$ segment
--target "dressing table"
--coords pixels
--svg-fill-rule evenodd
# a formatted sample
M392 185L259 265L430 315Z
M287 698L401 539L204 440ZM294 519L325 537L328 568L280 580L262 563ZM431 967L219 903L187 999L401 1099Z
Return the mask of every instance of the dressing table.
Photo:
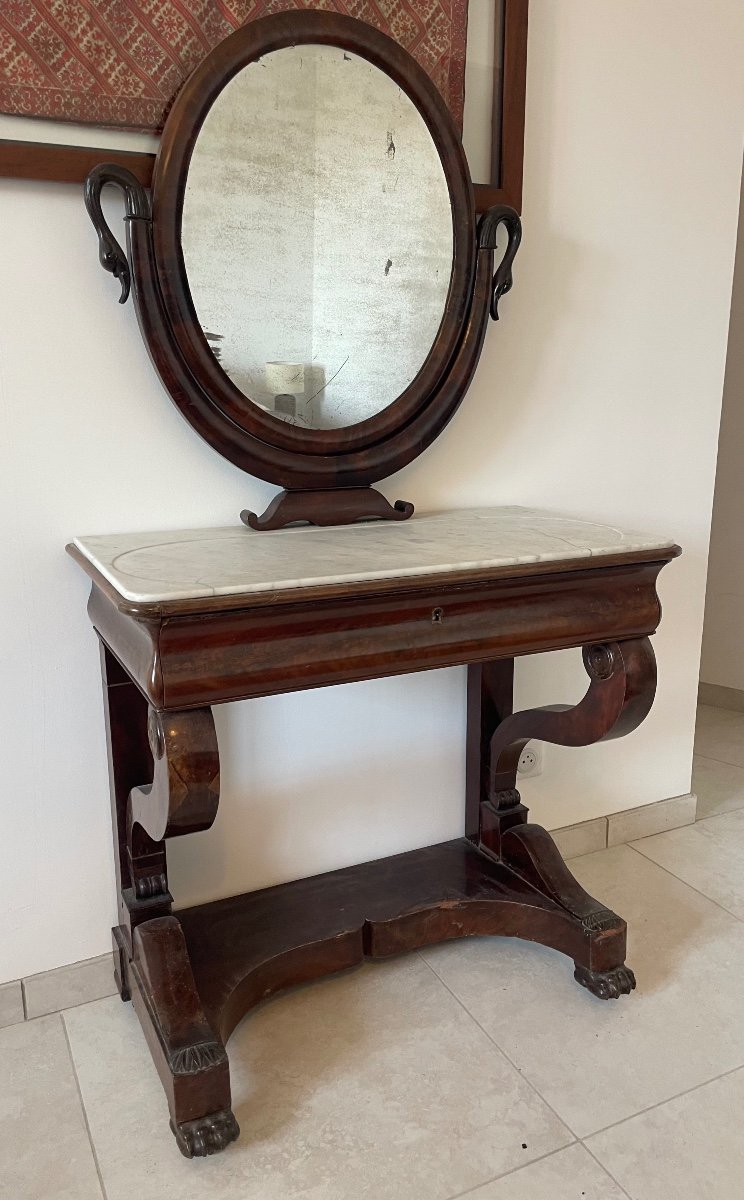
M413 460L442 431L468 389L488 322L510 285L522 228L515 211L498 207L475 222L472 187L457 133L435 87L401 48L360 21L306 10L256 20L223 42L185 84L166 123L150 197L126 170L101 165L88 178L85 200L99 236L101 262L133 296L144 340L168 394L197 432L234 464L284 488L263 517L246 511L228 528L80 536L67 549L92 580L89 614L101 645L117 879L118 922L113 932L116 977L121 997L133 1001L165 1090L177 1145L188 1158L220 1151L239 1135L231 1105L226 1039L249 1008L285 987L449 938L485 934L524 937L572 958L577 981L600 999L618 998L636 985L625 959L625 922L579 887L547 832L529 821L515 784L519 755L530 738L576 747L632 732L649 712L656 687L650 638L661 619L655 580L679 550L672 542L550 512L514 507L417 514L408 500L391 504L371 485ZM212 712L213 704L458 664L468 666L468 730L464 836L451 842L175 912L167 876L166 839L210 828L219 802L219 755ZM512 712L512 680L516 656L581 647L589 686L581 703ZM107 182L125 193L128 249L123 252L104 218L99 198ZM503 232L506 246L495 273L492 254Z

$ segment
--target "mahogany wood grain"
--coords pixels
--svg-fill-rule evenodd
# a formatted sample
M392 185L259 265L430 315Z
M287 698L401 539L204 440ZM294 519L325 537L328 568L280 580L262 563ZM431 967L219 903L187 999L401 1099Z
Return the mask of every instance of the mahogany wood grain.
M113 938L121 997L132 997L164 1086L178 1146L187 1157L218 1152L237 1136L224 1043L244 1012L278 990L355 965L366 957L381 958L452 937L492 934L532 939L572 957L576 980L600 999L618 998L636 985L625 959L626 923L579 888L546 831L530 823L515 784L518 749L528 737L543 736L567 746L630 731L648 712L655 687L654 659L646 640L661 617L655 583L660 568L679 551L671 546L650 558L642 553L500 570L463 572L450 584L423 576L385 583L386 590L362 583L331 587L323 597L291 589L245 599L207 596L159 614L151 604L138 613L95 570L89 613L102 642L120 919ZM469 663L466 838L172 914L164 856L167 836L207 826L216 813L218 753L209 705L235 699L436 667L453 662ZM579 705L511 713L514 655L583 644L591 685Z
M131 857L128 821L128 807L130 794L134 788L153 777L153 760L148 737L148 703L142 692L102 640L100 648L104 711L107 739L118 918L118 925L114 933L115 977L122 998L129 999L126 964L132 950L131 929L139 922L171 912L171 898L167 891L167 880L154 899L136 901L133 875L139 870L141 874L160 875L166 880L165 844L140 844L140 859Z
M504 719L494 730L489 749L492 794L512 788L520 755L527 742L533 738L566 746L583 746L620 736L632 731L645 719L652 705L656 687L656 669L654 653L648 638L586 646L582 657L591 682L584 697L576 706L554 705L521 712Z
M585 559L571 571L516 574L491 570L491 577L455 583L434 583L426 576L387 583L387 592L361 584L338 589L325 600L299 589L253 597L250 607L223 607L224 597L207 597L182 615L177 612L140 618L118 608L97 578L90 595L89 614L100 635L154 706L178 709L471 662L481 662L602 641L637 638L654 631L661 616L655 583L661 566L678 552L672 547L650 562L632 560L610 568Z
M219 43L190 76L177 96L164 127L153 179L152 228L153 250L163 306L185 365L224 414L247 432L286 451L317 456L346 454L371 446L388 437L413 418L442 377L459 344L472 292L476 237L471 181L461 141L448 109L430 77L401 45L365 22L330 11L292 10L250 21ZM247 399L218 362L204 334L193 304L181 244L182 209L192 153L205 118L228 82L245 67L267 55L289 47L321 43L360 55L389 77L411 101L428 128L441 163L451 203L453 247L451 276L441 324L426 358L413 381L393 403L366 420L335 429L307 429L276 420ZM305 486L285 478L271 480L286 486Z
M92 169L104 162L115 164L132 172L143 187L151 187L155 155L141 152L121 151L103 147L72 146L63 144L0 139L0 178L16 178L49 182L83 184Z
M501 116L493 131L493 160L499 163L498 177L486 186L476 186L476 207L478 212L483 212L494 205L507 204L521 214L522 200L525 128L529 0L505 0L504 8L503 59L503 86L501 96Z
M127 841L131 864L132 885L137 900L155 897L168 891L164 860L161 866L156 850L165 839L205 830L213 824L218 810L220 777L217 741L211 708L203 707L187 711L170 710L166 715L151 708L148 723L148 738L153 761L153 782L133 788L129 795L127 810Z
M0 178L12 178L83 185L93 169L102 163L112 163L129 170L143 187L149 189L152 185L156 155L144 152L118 151L104 147L82 147L53 143L29 142L0 139ZM521 204L515 203L514 194L507 189L488 184L474 184L475 213L481 215L496 204L506 204L521 212Z
M139 325L151 358L171 399L200 436L236 466L287 490L262 518L245 517L254 529L272 528L303 513L302 502L307 501L306 519L323 523L347 523L374 512L395 519L413 510L410 505L390 509L385 500L365 488L411 463L442 431L464 398L479 359L489 316L498 319L498 301L512 286L512 263L522 238L518 213L503 204L490 208L476 224L472 186L462 145L449 113L427 74L398 44L364 22L332 12L295 10L250 21L219 44L183 86L166 121L152 182L152 202L133 173L105 163L93 169L86 182L85 201L99 238L100 263L120 281L122 303L132 287ZM308 429L280 421L246 397L216 359L195 312L181 245L181 216L192 151L207 114L223 89L240 70L263 56L286 47L321 42L360 54L386 73L406 93L426 123L439 156L451 203L453 238L452 267L442 321L420 369L402 393L366 420L331 429ZM101 204L101 189L112 182L124 191L127 210L127 254L123 251L108 225ZM494 273L494 253L505 230L506 250Z
M241 521L254 530L272 530L296 523L311 524L319 527L373 520L406 520L413 515L414 507L411 503L398 500L392 506L375 488L357 488L329 489L311 492L300 490L288 491L284 490L275 497L262 515L258 516L250 510L243 510L240 514Z
M445 319L427 373L420 373L403 395L379 414L356 426L328 431L304 430L273 420L241 395L220 368L205 345L199 349L200 328L193 314L181 312L172 302L183 290L183 304L187 304L187 285L176 265L169 266L172 247L162 247L158 265L152 238L157 219L138 214L127 222L128 260L123 260L121 269L131 270L134 302L142 335L154 366L172 400L199 435L228 460L247 472L290 489L350 488L367 486L401 469L420 454L444 429L465 395L479 359L495 291L493 256L499 222L489 219L470 265L467 285ZM121 177L129 208L142 212L144 199L133 191L135 182ZM106 224L94 214L101 241L117 246ZM164 272L169 280L171 304L167 303L161 287ZM461 255L463 272L468 251Z
M490 754L491 740L499 726L512 714L514 671L514 658L506 658L501 660L471 663L468 667L467 684L466 792L465 805L465 835L478 846L480 842L481 804L491 799ZM510 786L515 787L516 775Z
M286 987L362 963L365 958L381 959L456 937L487 935L530 937L589 964L598 939L590 936L557 898L545 896L504 862L498 862L480 852L466 838L456 840L264 890L184 910L177 915L184 933L197 988L209 1024L225 1042L243 1014L263 999ZM590 911L601 909L597 901L591 901Z
M615 981L616 995L632 986L632 974L624 966L626 924L582 890L569 874L548 834L534 826L523 826L518 833L536 835L528 853L498 861L462 839L188 909L143 923L135 929L132 955L127 964L127 983L165 1090L179 1147L187 1157L218 1152L240 1132L230 1109L230 1085L225 1043L246 1012L277 992L361 964L365 958L381 959L452 938L489 935L531 938L574 959L578 979ZM616 985L621 975L628 987Z
M167 1097L171 1115L171 1127L180 1150L188 1158L206 1156L222 1150L239 1135L239 1128L231 1109L229 1065L224 1046L215 1036L206 1019L197 990L180 922L174 917L168 916L150 920L135 930L132 956L128 969L132 999Z

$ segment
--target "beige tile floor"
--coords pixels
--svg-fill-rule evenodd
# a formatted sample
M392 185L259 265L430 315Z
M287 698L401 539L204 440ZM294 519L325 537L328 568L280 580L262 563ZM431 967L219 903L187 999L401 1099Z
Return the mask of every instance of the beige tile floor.
M601 1003L574 984L568 961L539 947L494 938L453 943L296 990L259 1009L239 1027L230 1043L234 1107L243 1131L241 1141L216 1158L189 1163L179 1156L169 1130L162 1092L130 1006L111 997L0 1030L0 1199L13 1200L427 1200L742 1200L744 1188L744 714L701 707L694 780L703 819L690 826L575 859L572 867L585 886L629 918L630 960L639 978L638 991L616 1003Z

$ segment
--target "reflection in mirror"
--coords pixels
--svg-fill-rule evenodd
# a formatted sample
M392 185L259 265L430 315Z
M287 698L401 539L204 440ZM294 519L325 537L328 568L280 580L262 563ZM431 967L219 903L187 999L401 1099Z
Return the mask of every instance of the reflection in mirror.
M308 428L325 429L356 424L387 408L416 377L431 349L443 316L453 264L453 225L448 189L440 158L425 122L407 95L380 70L356 54L326 45L301 45L269 53L237 74L218 96L197 135L183 201L182 240L185 268L196 313L211 350L239 391L279 419Z

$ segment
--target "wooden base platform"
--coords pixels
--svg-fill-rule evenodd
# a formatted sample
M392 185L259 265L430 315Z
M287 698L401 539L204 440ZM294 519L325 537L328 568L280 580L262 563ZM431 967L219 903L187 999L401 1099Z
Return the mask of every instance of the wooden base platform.
M232 1109L225 1042L246 1011L280 990L348 968L368 958L383 958L452 938L479 935L519 936L552 947L574 959L576 979L600 998L615 998L636 986L631 970L624 966L626 923L585 894L570 874L548 834L538 826L520 823L502 836L504 859L500 862L465 838L146 920L135 927L131 952L124 928L113 931L121 961L123 998L132 997L169 1099L172 1129L186 1157L215 1153L239 1135Z
M257 1003L283 988L359 964L366 958L383 959L418 947L470 935L528 936L583 961L592 936L558 903L546 897L509 868L488 858L465 838L186 910L178 914L205 1014L213 1029L226 1041L243 1015Z

